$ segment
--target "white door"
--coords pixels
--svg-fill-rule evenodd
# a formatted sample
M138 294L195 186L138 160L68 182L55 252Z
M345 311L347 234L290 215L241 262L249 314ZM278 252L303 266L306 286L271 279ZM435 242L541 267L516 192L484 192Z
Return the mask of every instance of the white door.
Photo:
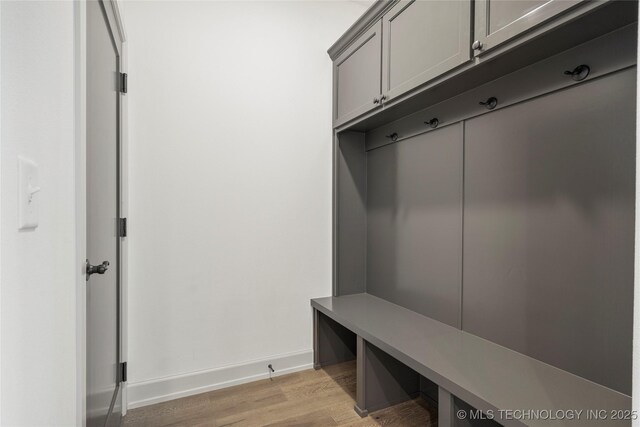
M86 410L88 427L102 427L106 425L119 425L121 414L119 402L120 367L119 340L119 215L119 108L120 86L119 76L120 46L110 24L109 16L110 6L97 1L87 1L87 7L87 171L86 201L87 227L86 358Z

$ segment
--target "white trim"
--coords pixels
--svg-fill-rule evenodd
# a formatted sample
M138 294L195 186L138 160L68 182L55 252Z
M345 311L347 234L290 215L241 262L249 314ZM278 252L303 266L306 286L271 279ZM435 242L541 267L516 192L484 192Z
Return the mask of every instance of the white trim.
M128 128L128 98L127 94L120 94L121 141L120 151L120 213L122 217L129 218L129 188L128 184L129 176L129 151ZM128 256L129 250L128 246L129 236L121 240L121 247L120 266L121 270L120 297L120 361L128 361ZM123 74L128 72L128 46L126 42L123 42L120 60L120 70ZM121 382L121 389L122 416L126 415L127 407L127 382ZM117 14L119 25L123 29L119 13Z
M127 95L119 92L119 117L120 123L119 136L120 140L119 179L120 184L119 191L120 198L119 202L120 216L124 218L128 217L128 138L128 106ZM119 346L119 362L127 361L127 300L128 278L128 237L120 239L120 257L119 261L120 273L119 328L120 341ZM119 0L101 0L107 11L107 21L114 38L119 39L116 43L119 57L119 73L127 73L127 52L126 35L119 6ZM126 415L127 403L127 383L122 381L120 391L122 410L122 416Z
M127 41L125 29L123 23L120 12L119 0L109 0L109 4L110 3L113 10L117 27L118 33L122 43L124 44Z
M86 58L86 0L74 2L74 17L75 33L74 37L75 63L74 67L75 95L74 99L75 121L75 150L74 154L75 207L75 240L76 249L75 253L76 265L76 363L76 426L86 426L86 281L84 268L84 263L86 256Z
M313 353L311 349L298 352L291 353L219 368L172 376L141 382L129 382L128 387L129 409L136 408L184 397L263 379L269 378L267 364L272 364L275 371L273 377L313 368Z

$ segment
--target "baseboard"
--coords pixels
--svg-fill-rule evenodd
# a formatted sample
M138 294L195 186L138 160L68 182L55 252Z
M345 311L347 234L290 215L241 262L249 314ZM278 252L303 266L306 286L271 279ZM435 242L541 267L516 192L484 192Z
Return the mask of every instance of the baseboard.
M354 406L354 411L362 418L367 417L369 414L368 410L364 409L361 409L356 403Z
M127 382L127 391L128 409L132 409L179 398L263 379L269 378L267 364L272 364L275 371L273 377L285 374L313 368L313 353L311 349L248 362L242 364L232 365L214 369L173 376L140 382Z

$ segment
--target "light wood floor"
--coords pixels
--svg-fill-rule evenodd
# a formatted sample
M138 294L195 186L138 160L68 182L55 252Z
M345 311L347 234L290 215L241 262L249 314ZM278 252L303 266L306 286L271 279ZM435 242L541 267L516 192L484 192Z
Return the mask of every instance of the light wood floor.
M128 411L124 421L124 427L143 426L205 426L212 427L235 426L316 426L320 427L339 426L409 426L437 427L436 408L420 398L378 411L365 418L361 418L353 411L356 383L355 362L348 362L316 370L311 370L275 377L273 381L263 380Z

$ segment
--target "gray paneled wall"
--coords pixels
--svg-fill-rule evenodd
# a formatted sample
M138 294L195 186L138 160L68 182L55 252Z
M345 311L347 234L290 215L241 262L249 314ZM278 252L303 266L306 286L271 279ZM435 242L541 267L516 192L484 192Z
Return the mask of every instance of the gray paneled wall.
M460 316L462 236L462 165L463 125L458 123L371 151L367 155L367 292L398 304L453 326L460 326Z
M480 336L627 394L631 392L635 172L635 68L467 121L465 125L465 192L463 306L463 329Z
M366 269L366 225L367 221L366 212L366 171L365 134L357 132L346 132L339 135L336 151L336 169L334 170L336 186L336 194L334 230L335 235L336 257L334 264L335 271L334 276L339 284L339 288L334 285L336 295L360 293L365 291Z
M367 292L625 393L631 392L635 169L635 67L565 89L366 152L361 133L342 138L339 166L339 294Z

